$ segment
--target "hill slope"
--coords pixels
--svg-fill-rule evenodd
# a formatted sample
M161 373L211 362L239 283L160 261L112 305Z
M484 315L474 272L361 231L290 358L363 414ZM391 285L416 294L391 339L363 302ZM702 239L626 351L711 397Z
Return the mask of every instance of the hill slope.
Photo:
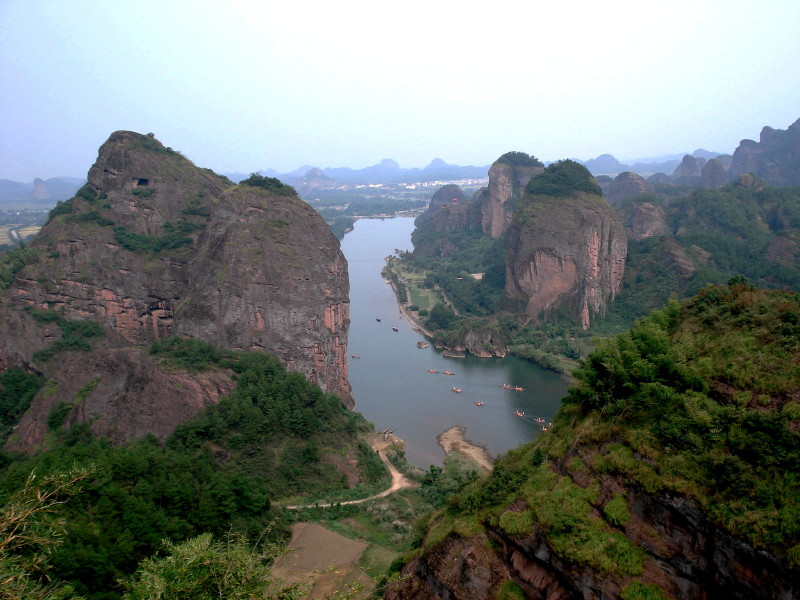
M409 577L391 588L386 598L574 598L796 598L800 563L800 296L792 293L755 289L739 278L726 287L710 287L683 304L672 303L589 356L576 375L579 383L570 392L553 428L537 442L521 447L497 463L491 476L450 501L448 509L431 518L420 552L402 571Z

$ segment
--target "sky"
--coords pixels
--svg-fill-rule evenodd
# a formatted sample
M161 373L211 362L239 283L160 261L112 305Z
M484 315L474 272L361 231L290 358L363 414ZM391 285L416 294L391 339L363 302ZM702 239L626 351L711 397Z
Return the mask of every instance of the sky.
M222 173L274 169L284 173L301 166L364 168L390 157L404 167L423 167L436 157L458 165L488 165L506 151L524 151L546 161L570 158L586 160L608 152L623 161L703 149L731 154L742 138L757 139L763 126L785 129L800 117L800 2L796 0L720 0L523 2L502 0L476 3L431 0L373 1L99 0L0 0L0 178L20 181L61 176L85 177L101 145L116 129L150 133L200 166Z

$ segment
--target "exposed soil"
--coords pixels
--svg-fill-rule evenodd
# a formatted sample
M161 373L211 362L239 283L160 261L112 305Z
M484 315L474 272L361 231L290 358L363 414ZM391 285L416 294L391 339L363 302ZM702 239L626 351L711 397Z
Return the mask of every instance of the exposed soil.
M356 566L367 545L364 541L351 539L333 532L315 523L295 523L292 528L292 538L286 554L277 559L273 567L273 574L286 583L298 583L308 586L309 598L325 598L335 592L342 592L350 586L360 587L363 591L355 597L367 596L374 585L370 578L363 574Z
M493 460L484 448L476 445L468 441L464 438L465 430L459 426L455 426L443 432L437 436L437 441L446 454L455 451L487 471L492 469Z

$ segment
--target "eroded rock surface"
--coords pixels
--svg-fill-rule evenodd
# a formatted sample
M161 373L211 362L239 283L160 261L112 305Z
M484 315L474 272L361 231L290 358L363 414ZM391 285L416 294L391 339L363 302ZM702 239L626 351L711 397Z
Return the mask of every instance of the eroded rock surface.
M9 444L14 450L31 450L44 441L48 409L60 402L75 402L75 391L96 380L69 418L92 423L93 431L119 441L151 433L163 438L178 424L231 389L230 376L222 372L190 380L166 371L146 354L146 345L170 335L180 335L236 350L262 350L276 355L292 370L301 372L324 390L336 393L352 408L346 358L349 321L349 284L347 266L337 241L319 216L288 187L268 189L236 184L199 167L151 137L124 131L112 133L89 172L88 185L53 218L30 245L37 255L21 271L0 300L0 368L18 365L41 372L53 381L50 395L40 392ZM67 321L93 321L102 326L104 336L92 341L92 351L58 353L50 360L35 360L33 355L64 336L58 324L34 319L32 309L53 311Z

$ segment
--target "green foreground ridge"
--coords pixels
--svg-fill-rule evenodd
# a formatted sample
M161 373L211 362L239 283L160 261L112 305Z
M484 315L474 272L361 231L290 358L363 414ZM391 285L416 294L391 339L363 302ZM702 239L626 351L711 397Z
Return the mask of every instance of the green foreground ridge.
M630 331L606 342L583 361L552 428L536 441L512 451L497 461L490 475L450 498L446 507L431 516L421 550L405 558L430 555L428 564L446 554L447 543L468 539L493 531L528 548L532 536L544 541L557 558L579 569L589 569L596 578L617 580L625 598L672 598L654 584L635 580L644 573L650 556L641 543L634 543L625 527L632 522L633 495L677 499L696 507L715 527L773 556L796 579L800 574L800 303L797 293L756 289L742 278L733 278L727 286L708 287L687 302L673 302L636 323ZM649 543L664 544L650 524Z

